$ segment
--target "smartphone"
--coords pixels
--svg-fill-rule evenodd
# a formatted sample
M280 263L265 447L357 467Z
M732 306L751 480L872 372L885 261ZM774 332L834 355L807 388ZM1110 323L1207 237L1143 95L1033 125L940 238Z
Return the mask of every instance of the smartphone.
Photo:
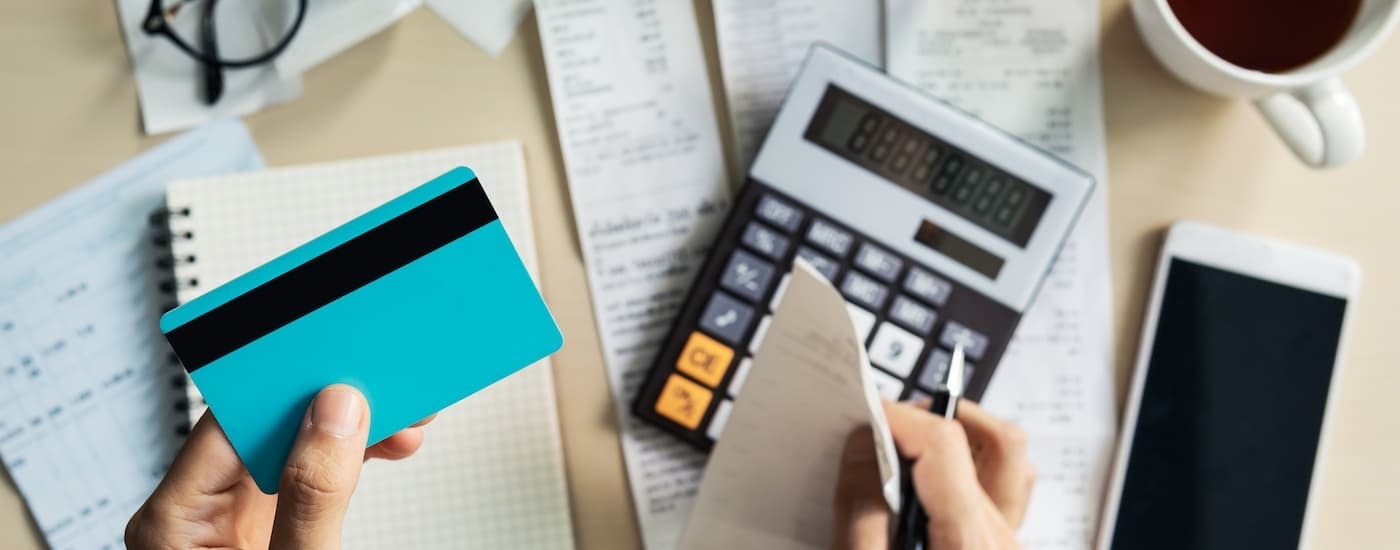
M1360 271L1353 259L1184 220L1170 228L1158 263L1097 541L1098 550L1297 548L1306 534L1316 476L1343 349L1348 318L1359 289Z

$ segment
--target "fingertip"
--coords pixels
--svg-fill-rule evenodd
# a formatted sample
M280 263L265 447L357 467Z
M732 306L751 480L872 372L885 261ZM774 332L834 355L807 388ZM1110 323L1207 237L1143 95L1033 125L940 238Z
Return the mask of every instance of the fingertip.
M368 408L363 394L356 388L343 384L334 384L323 389L314 398L308 414L308 428L338 438L348 438L361 433L367 436L368 420Z
M366 450L366 457L370 458L390 460L399 460L413 455L420 449L424 441L425 435L422 428L410 427L391 436Z

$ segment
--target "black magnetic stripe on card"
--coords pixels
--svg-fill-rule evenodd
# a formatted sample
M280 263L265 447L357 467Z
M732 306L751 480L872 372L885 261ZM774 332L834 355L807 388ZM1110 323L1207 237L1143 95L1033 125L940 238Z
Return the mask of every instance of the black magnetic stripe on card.
M460 238L498 219L479 181L473 179L339 245L178 327L166 335L187 370L192 372Z

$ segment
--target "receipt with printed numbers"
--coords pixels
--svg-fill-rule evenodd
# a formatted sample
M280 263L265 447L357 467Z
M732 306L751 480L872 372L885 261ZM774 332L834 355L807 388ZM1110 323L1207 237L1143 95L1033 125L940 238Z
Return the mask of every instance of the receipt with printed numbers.
M695 497L705 457L701 452L632 416L630 406L729 206L730 194L693 4L663 0L537 0L536 8L555 118L613 398L621 428L621 442L642 537L647 549L673 549Z
M1050 273L1034 305L1023 318L982 404L991 412L1020 424L1028 432L1030 457L1039 475L1019 538L1027 549L1084 549L1092 546L1115 438L1117 405L1113 379L1111 280L1108 261L1106 157L1099 58L1099 4L1097 0L1046 2L1030 0L951 0L947 1L891 0L886 5L887 59L889 74L967 110L1089 171L1098 181L1095 192Z

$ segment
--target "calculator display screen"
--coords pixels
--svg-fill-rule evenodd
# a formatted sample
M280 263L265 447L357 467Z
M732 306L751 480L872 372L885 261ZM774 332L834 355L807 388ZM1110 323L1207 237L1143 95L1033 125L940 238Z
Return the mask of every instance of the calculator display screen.
M832 84L827 90L804 136L809 141L933 202L1020 247L1024 248L1052 198L1048 192L999 170L989 163L973 156L907 123Z

